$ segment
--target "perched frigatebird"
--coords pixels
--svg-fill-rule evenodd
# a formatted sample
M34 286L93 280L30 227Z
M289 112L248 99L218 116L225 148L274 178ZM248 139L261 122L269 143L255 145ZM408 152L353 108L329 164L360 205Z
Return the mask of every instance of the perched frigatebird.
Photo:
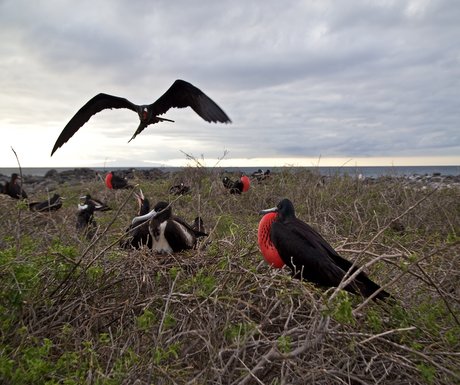
M112 171L111 171L106 175L105 180L105 182L106 186L110 189L131 189L134 187L133 186L129 184L127 180L117 175Z
M87 194L79 198L83 201L82 205L91 205L94 207L94 211L108 211L112 209L107 205L98 199L94 198L89 194Z
M20 183L21 179L19 175L17 173L13 173L11 176L10 181L6 182L5 186L3 186L3 193L6 194L15 199L26 199L27 195L25 191Z
M340 256L319 233L307 224L296 217L294 207L290 199L282 199L275 208L259 211L263 216L258 229L258 242L262 253L267 262L274 267L280 268L286 264L292 271L294 277L303 279L318 285L326 287L337 287L351 267L351 273L357 270L357 266L352 268L352 263ZM360 272L354 280L348 285L344 289L350 292L368 297L381 287L369 279L365 272ZM375 298L383 300L391 295L382 289Z
M173 121L159 116L165 113L171 108L181 108L190 107L207 122L212 122L231 123L230 119L220 107L211 99L199 89L187 82L182 80L176 80L168 90L158 99L150 105L137 105L124 98L101 93L89 100L73 117L64 128L58 138L52 150L51 157L56 150L69 140L91 117L105 109L120 108L127 108L137 113L140 120L140 124L130 140L131 141L149 125L164 121L174 122Z
M184 195L189 193L190 191L190 187L181 182L180 184L171 186L169 190L169 193L173 195Z
M263 173L262 169L258 169L258 170L252 173L251 176L251 177L255 178L258 182L260 182L270 177L270 173L271 175L270 169L268 169L264 172Z
M231 194L240 194L249 190L250 186L250 180L246 175L242 175L238 180L234 181L230 180L226 175L222 180L222 182L225 188L229 190Z
M132 220L132 225L136 225L141 222L147 220L149 221L149 232L152 237L152 244L151 249L159 253L168 253L179 252L188 249L192 249L196 244L197 238L207 236L207 234L194 228L198 224L202 224L201 219L195 219L194 226L191 226L182 219L176 216L172 215L172 210L171 205L166 202L160 201L154 207L154 209L145 215L136 217Z
M65 198L62 198L59 194L55 193L52 197L46 200L39 202L33 202L28 204L29 208L31 211L40 212L51 211L55 211L61 208L62 206L62 200Z
M97 227L96 221L94 219L95 205L91 202L84 204L78 204L78 210L76 226L77 231L81 233L85 234L88 239L92 239L96 231Z

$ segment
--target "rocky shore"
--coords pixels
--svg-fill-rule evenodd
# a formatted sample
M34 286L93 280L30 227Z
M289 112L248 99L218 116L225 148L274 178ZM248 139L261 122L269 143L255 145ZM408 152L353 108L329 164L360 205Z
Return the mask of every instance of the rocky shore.
M99 180L103 181L105 174L90 168L74 168L76 169L61 171L59 172L55 169L50 169L44 176L28 175L23 175L23 186L26 191L35 192L47 190L52 191L58 190L61 185L65 184L69 186L77 185L85 182L89 182ZM442 175L438 172L434 174L399 176L364 177L359 175L356 179L364 184L383 183L397 180L411 187L418 188L460 188L460 175ZM158 168L144 169L129 168L116 171L117 175L129 179L138 178L146 180L156 180L169 178L173 172L162 170ZM0 183L4 184L10 179L10 175L6 175L0 174ZM322 178L323 183L327 183L328 176Z
M67 170L59 172L55 169L50 169L44 176L28 175L26 174L22 176L24 189L29 192L46 190L51 191L59 190L60 185L65 184L69 186L77 185L86 182L90 182L98 180L104 181L105 174L90 168L76 168L71 170ZM148 180L154 180L168 178L170 173L156 168L139 170L134 168L130 169L116 170L117 175L128 179L132 179L136 177ZM0 174L0 183L4 185L10 179L10 175L6 175Z
M397 180L408 185L412 187L427 188L460 188L460 175L443 175L439 173L432 174L427 174L421 175L417 174L405 176L383 176L376 178L362 178L364 183L381 183L387 181L393 180Z

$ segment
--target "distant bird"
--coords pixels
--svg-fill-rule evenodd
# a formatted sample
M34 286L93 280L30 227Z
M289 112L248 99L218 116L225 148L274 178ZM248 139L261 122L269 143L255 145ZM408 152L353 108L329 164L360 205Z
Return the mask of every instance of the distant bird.
M55 211L61 208L62 206L62 200L65 198L62 198L59 194L55 193L51 198L40 202L33 202L28 204L31 211L40 212L51 211Z
M257 178L255 179L259 182L264 180L270 177L270 170L268 169L264 172L263 173L262 169L258 169L258 170L252 173L250 177Z
M168 90L158 99L150 105L137 105L124 98L101 93L89 100L73 117L64 128L58 138L52 150L51 157L56 150L69 140L91 117L105 109L120 108L127 108L137 113L140 120L139 126L130 140L131 141L149 125L164 121L174 122L171 120L157 116L164 114L171 108L181 108L190 107L207 122L215 122L230 123L231 121L222 109L212 100L199 89L187 82L182 80L176 80Z
M140 220L135 223L130 225L126 231L128 237L123 239L120 242L120 247L127 249L128 248L133 248L138 249L145 246L152 248L152 237L149 231L149 223L148 219L143 219L145 220ZM135 193L134 194L139 205L138 213L137 216L144 216L150 212L150 201L145 197L141 189L139 194Z
M97 226L95 219L94 221L94 216L95 206L91 201L86 204L79 204L78 209L76 227L77 231L86 235L87 238L90 239L94 236Z
M106 175L105 180L105 182L106 186L110 189L129 189L133 188L133 186L129 184L127 180L117 175L112 171L111 171Z
M184 195L190 192L190 187L185 185L182 181L180 184L170 187L169 192L170 194L175 195Z
M26 199L27 195L22 186L20 183L21 179L19 175L16 173L12 173L10 181L6 182L5 186L3 188L3 193L4 193L15 199Z
M148 214L134 218L131 225L135 225L145 220L149 220L149 231L152 237L152 250L161 253L170 253L179 252L184 250L193 248L196 244L197 238L207 236L206 233L196 230L182 219L172 215L172 209L170 204L160 201L154 207Z
M92 204L90 205L94 206L94 211L108 211L112 209L107 205L101 201L95 198L92 198L90 194L87 194L79 198L83 201L83 205L87 205Z
M348 270L352 267L352 263L340 256L321 235L307 224L296 217L294 207L290 199L282 199L275 208L259 211L264 215L259 224L258 233L258 242L262 253L267 262L274 267L280 268L285 264L291 269L294 277L303 279L324 287L337 287ZM368 297L381 287L371 280L362 271L344 290ZM375 298L383 300L391 295L382 289ZM351 272L356 271L358 267L354 267Z
M230 180L227 176L223 178L222 182L223 182L224 187L228 189L229 190L231 194L240 194L249 190L250 186L250 182L249 178L245 175L242 175L239 180L234 181Z

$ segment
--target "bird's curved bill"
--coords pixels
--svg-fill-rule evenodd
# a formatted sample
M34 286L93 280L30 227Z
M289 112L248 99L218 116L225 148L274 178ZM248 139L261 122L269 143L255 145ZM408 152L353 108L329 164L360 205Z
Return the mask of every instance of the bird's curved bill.
M273 212L277 212L278 210L277 206L272 208L259 211L259 215L263 215Z
M137 223L138 222L145 221L155 217L155 216L159 213L154 210L153 210L148 213L144 215L133 218L132 223L133 225Z

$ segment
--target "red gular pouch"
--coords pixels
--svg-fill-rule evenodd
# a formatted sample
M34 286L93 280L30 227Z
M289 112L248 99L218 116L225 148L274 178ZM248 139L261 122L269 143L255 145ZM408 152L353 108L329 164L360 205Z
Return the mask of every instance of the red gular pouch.
M250 178L245 175L243 175L240 179L243 184L243 187L242 192L247 192L249 190L250 186Z
M106 176L105 178L105 182L106 186L110 189L113 189L112 183L112 179L113 175L110 171Z
M269 265L275 268L282 268L285 264L281 258L276 248L272 242L270 238L270 232L272 224L277 218L277 213L273 212L272 213L268 213L263 216L259 223L258 230L258 241L259 247L264 258Z

